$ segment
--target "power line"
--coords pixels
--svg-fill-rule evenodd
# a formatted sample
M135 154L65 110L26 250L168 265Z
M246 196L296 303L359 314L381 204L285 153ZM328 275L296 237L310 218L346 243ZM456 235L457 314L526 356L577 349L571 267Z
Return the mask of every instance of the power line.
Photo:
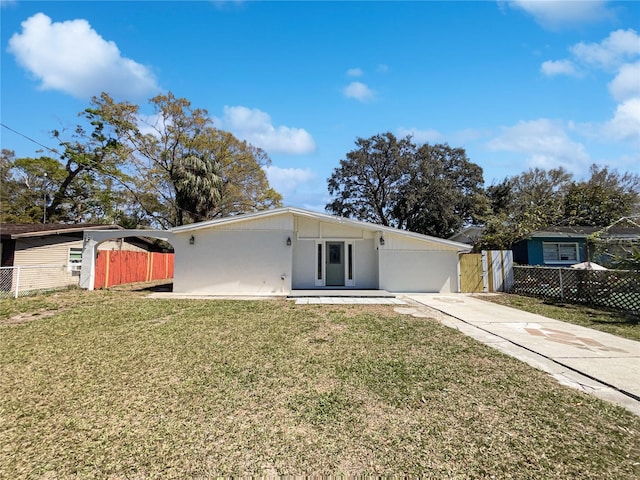
M21 136L26 139L44 148L49 151L54 153L58 155L60 155L60 153L55 149L53 149L43 144L24 134L20 132L19 132L3 123L0 122L0 125L5 128L14 133Z

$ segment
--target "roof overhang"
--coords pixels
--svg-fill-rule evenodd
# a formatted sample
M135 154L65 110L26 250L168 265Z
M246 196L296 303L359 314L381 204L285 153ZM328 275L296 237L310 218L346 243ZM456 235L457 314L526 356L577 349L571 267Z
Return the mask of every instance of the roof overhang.
M585 239L589 237L592 233L579 233L561 232L543 231L539 231L533 233L528 236L531 238L554 238L581 239Z
M123 230L123 228L117 225L98 225L94 226L81 226L69 228L64 228L48 230L44 230L20 233L11 234L9 238L15 239L56 235L62 235L70 233L82 233L89 230Z

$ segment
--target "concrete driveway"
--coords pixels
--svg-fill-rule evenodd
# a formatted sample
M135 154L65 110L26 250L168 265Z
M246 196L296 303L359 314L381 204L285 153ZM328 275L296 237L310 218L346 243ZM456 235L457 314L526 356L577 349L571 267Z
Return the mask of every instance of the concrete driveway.
M605 333L488 302L465 294L407 294L402 296L410 305L395 308L399 312L422 316L435 316L443 323L498 349L550 374L562 383L623 406L634 413L640 416L640 343Z

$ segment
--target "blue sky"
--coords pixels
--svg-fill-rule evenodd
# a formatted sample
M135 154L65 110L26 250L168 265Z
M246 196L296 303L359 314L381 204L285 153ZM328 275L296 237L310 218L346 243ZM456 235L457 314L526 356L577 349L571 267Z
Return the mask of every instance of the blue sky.
M563 166L582 179L593 163L640 174L640 2L573 1L423 2L341 2L99 1L51 2L1 0L1 120L4 125L46 146L57 147L49 132L55 128L71 134L79 111L89 106L90 97L106 90L115 98L145 105L147 98L168 90L209 111L217 126L266 150L273 162L267 173L272 185L284 195L284 204L322 211L328 199L327 179L359 138L389 131L399 136L412 134L416 142L443 143L465 148L470 160L483 167L486 185L531 168ZM3 126L0 145L20 156L36 156L39 146Z

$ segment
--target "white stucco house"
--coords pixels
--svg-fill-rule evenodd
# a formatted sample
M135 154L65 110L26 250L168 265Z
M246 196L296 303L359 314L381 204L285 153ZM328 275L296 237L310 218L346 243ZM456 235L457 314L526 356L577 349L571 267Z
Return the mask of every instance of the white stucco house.
M377 289L392 292L459 292L459 254L470 251L470 246L448 240L297 208L287 207L180 226L167 231L149 230L134 230L114 232L85 232L80 286L92 289L96 245L108 239L127 235L165 239L173 245L175 254L173 291L179 293L223 295L288 295L297 290L322 289Z

